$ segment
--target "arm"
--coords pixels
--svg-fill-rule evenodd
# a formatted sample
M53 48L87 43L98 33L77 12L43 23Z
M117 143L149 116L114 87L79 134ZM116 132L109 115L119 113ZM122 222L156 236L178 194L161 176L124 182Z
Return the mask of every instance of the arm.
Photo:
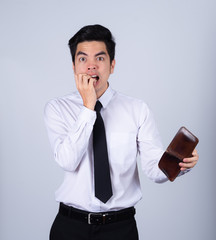
M45 108L45 121L47 128L49 139L54 152L54 157L57 162L64 170L69 171L75 171L79 165L81 160L83 156L86 152L88 147L90 137L96 117L96 113L93 111L97 99L96 94L94 87L94 81L96 80L89 77L91 76L84 74L75 75L76 85L79 92L81 96L83 101L83 105L77 118L71 115L70 124L67 124L57 102L53 101L47 104Z
M143 104L142 108L140 110L140 119L138 135L137 141L138 143L138 149L140 156L142 169L147 176L149 178L155 182L160 183L164 182L168 180L164 173L159 169L158 164L159 161L164 151L163 148L157 128L152 114L147 105Z
M64 170L69 171L75 171L79 165L80 162L87 149L90 137L96 117L96 115L94 111L88 109L83 106L81 109L77 119L71 117L71 122L70 127L66 122L59 109L58 104L54 99L46 105L44 115L49 139L54 153L54 157L56 161Z
M151 111L147 108L144 112L142 111L143 116L146 118L142 117L141 125L139 129L138 140L138 144L139 150L141 157L142 168L143 170L149 178L158 183L161 183L167 181L166 177L158 167L158 163L164 151L161 149L163 148L160 139ZM179 175L180 176L181 176L190 171L197 163L199 157L197 152L195 148L192 154L193 155L191 158L187 158L183 159L183 163L180 163L181 171Z

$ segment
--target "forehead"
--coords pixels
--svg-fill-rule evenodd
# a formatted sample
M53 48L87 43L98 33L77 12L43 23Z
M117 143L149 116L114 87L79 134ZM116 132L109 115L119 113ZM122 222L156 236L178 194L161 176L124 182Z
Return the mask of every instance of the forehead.
M102 51L108 54L107 51L105 43L100 41L83 41L85 42L78 43L76 51L76 54L80 51L90 55L92 54L96 54Z

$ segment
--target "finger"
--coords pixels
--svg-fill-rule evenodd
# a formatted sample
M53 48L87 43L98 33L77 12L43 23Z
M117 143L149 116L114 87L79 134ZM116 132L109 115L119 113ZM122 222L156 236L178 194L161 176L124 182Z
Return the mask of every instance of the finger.
M75 75L76 82L79 87L80 85L81 87L82 83L83 74L79 74Z
M88 75L83 75L82 80L83 85L86 87L88 86L90 78L92 78Z
M193 168L196 164L196 162L191 162L189 163L181 163L178 165L182 168L187 168L185 169Z
M183 161L184 163L197 162L198 160L198 158L196 157L193 157L189 158L184 158Z
M182 159L184 160L182 162L186 164L192 163L196 163L198 160L198 159L196 156L194 157Z
M181 169L181 171L185 171L184 170L192 168L196 165L199 158L198 154L196 149L194 149L194 151L192 153L192 157L188 158L184 158L182 162L180 163L179 164L179 165Z
M191 161L186 163L184 162L179 163L179 166L182 168L186 169L193 168L197 163L197 161Z
M92 87L94 87L94 83L98 82L97 81L96 79L92 78L90 78L89 81L89 85Z
M86 77L89 75L85 74L78 74L75 76L76 84L78 89L84 89L82 88L86 86Z
M199 156L196 149L194 149L194 151L192 153L192 157L188 158L184 158L183 161L184 162L198 161L199 157Z
M196 155L198 158L198 153L196 149L195 148L193 152L192 153L192 154L195 158Z
M74 74L76 86L78 90L78 78L77 74Z
M189 163L193 162L197 163L198 159L198 156L194 156L196 157L186 158L184 158L183 161L183 163Z

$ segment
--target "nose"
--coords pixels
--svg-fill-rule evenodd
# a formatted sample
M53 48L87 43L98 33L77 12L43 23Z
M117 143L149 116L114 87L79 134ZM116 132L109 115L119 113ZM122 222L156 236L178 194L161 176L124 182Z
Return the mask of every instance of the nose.
M97 63L95 59L89 59L87 67L89 73L90 72L95 71L97 68Z
M88 66L88 71L96 70L96 66L95 65L92 65Z

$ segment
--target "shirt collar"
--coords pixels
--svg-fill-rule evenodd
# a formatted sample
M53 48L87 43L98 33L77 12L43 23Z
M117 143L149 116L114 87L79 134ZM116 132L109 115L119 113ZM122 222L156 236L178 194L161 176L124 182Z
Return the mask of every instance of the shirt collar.
M101 97L98 99L101 103L103 106L103 108L107 108L106 107L109 103L113 96L115 91L109 86L108 87Z

